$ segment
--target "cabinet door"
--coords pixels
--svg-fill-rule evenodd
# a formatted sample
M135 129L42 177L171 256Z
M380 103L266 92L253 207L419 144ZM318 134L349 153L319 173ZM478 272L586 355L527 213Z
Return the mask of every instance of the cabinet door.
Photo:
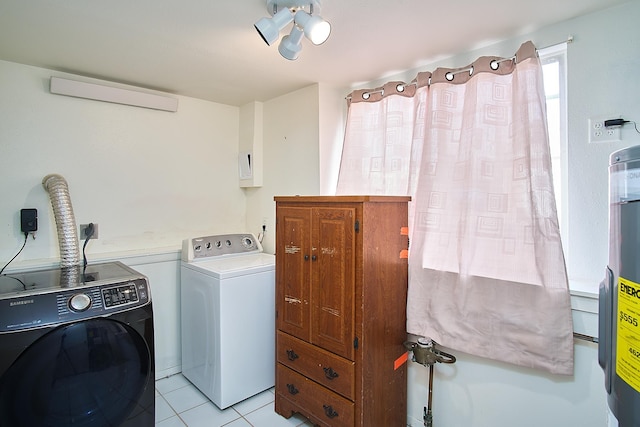
M276 236L276 292L277 328L306 341L310 341L310 314L309 309L310 293L311 243L311 209L307 208L287 207L278 207L277 213Z
M355 208L318 207L313 210L312 246L311 309L311 342L327 350L353 360L353 339L355 276L355 222L356 212Z

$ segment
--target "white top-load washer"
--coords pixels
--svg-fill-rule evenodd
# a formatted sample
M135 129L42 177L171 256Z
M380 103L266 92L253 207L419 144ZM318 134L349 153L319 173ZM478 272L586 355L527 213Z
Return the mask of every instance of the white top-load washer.
M181 271L181 322L182 344L182 374L220 408L224 409L275 385L275 255L263 253L261 245L252 234L227 234L187 239L183 243Z

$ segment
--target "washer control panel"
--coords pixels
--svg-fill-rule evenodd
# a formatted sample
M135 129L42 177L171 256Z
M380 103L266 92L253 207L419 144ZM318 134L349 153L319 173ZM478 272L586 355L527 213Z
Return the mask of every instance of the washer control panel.
M105 307L108 308L135 303L139 301L138 290L135 283L130 283L123 286L115 286L101 289Z
M79 293L72 296L69 300L69 308L73 311L77 312L81 312L87 310L91 305L91 298L87 294L83 293Z
M215 235L187 239L183 241L182 260L189 262L200 259L228 255L233 255L262 252L262 247L260 243L253 234L244 233L246 234L237 234Z
M108 316L113 313L125 311L149 304L151 300L147 278L141 277L114 283L76 286L44 293L13 297L0 300L0 333L4 333L39 328L51 325L81 320L94 317Z

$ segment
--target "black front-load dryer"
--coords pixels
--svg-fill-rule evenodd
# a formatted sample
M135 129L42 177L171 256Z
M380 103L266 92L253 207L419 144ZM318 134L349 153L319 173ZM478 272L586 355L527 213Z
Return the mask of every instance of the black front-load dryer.
M11 274L0 276L0 427L152 427L155 422L153 315L149 285L146 277L119 262L91 265L85 269L73 267Z

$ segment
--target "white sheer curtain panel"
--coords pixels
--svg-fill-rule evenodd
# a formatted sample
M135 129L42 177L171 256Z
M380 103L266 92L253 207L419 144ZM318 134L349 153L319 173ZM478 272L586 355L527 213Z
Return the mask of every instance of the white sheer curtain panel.
M378 194L411 195L413 199L410 216L409 289L407 308L407 332L429 337L443 345L467 353L559 374L573 374L573 329L568 284L558 225L552 180L541 66L534 45L528 42L521 46L514 58L481 57L470 66L459 69L438 69L432 73L420 73L410 85L388 84L381 89L352 92L338 187L338 194Z
M416 126L422 127L425 117L416 117L416 103L420 102L414 95L415 87L394 96L381 96L386 91L395 91L399 82L390 82L374 93L362 91L353 93L351 98L364 96L376 101L351 104L348 111L345 139L337 188L337 194L408 195L413 189L411 182L415 182L416 175L411 173L412 160L418 161L420 153L412 153L412 147L421 147L421 142L414 144Z

